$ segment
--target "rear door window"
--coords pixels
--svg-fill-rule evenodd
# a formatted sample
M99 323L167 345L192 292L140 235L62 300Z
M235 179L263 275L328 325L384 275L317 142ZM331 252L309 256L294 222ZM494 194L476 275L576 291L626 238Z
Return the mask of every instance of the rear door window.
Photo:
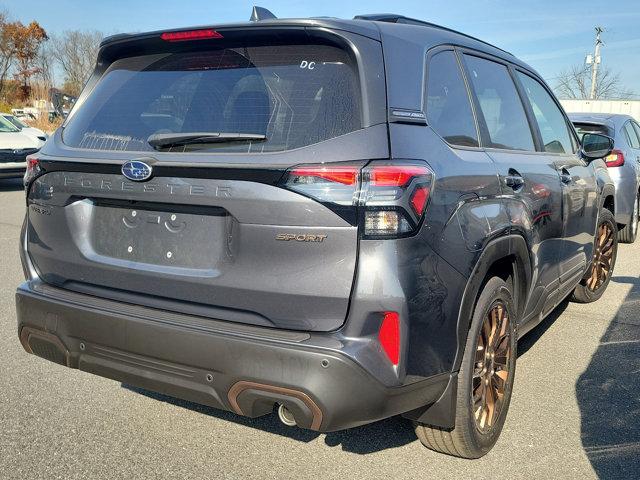
M73 116L64 131L64 141L68 146L99 150L148 151L153 149L147 141L150 135L201 132L241 133L265 135L267 141L242 141L191 145L171 146L170 151L214 150L247 152L284 151L327 140L361 128L361 96L357 66L348 52L332 45L304 44L300 45L262 45L222 48L205 51L163 54L121 59L113 63L84 103Z
M450 144L464 146L475 147L479 145L476 127L468 93L455 55L453 51L443 51L433 56L429 62L427 88L427 117L429 125Z
M634 128L639 139L640 139L640 125L639 125L635 122L631 122Z
M574 147L568 125L565 117L553 99L544 87L537 80L519 71L517 74L522 84L536 119L542 139L545 152L564 154L574 153Z
M631 122L629 121L625 124L624 129L630 146L635 149L640 149L640 141L636 132Z
M489 60L469 55L465 55L471 83L475 92L488 131L489 141L487 147L505 149L535 151L532 133L521 101L513 81L506 66Z

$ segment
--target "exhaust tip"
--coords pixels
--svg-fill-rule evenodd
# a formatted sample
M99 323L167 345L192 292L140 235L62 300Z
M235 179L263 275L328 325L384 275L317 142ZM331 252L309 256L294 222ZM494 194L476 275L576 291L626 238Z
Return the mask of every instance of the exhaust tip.
M278 412L278 416L282 423L288 426L292 427L297 425L295 418L290 410L283 405L284 404L279 404L277 411Z

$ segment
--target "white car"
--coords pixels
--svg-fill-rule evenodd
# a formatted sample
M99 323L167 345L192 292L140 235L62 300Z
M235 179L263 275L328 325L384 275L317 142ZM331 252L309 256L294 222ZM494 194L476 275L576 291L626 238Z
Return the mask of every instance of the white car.
M14 124L0 116L0 178L4 178L19 177L23 176L26 168L26 156L38 151L45 143L43 140L24 133L19 129Z
M19 119L19 118L12 114L6 113L0 113L0 116L12 123L15 126L23 133L43 141L45 141L49 138L47 134L41 130L30 126Z

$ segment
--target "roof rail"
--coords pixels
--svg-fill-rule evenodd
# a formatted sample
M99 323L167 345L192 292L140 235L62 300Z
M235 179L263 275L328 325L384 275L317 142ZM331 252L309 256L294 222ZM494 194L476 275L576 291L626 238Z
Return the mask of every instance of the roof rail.
M257 6L254 6L251 14L250 21L255 22L268 19L275 19L277 18L272 12L265 8Z
M385 13L381 14L367 14L354 16L354 19L385 22L392 23L408 24L412 25L432 27L460 35L474 40L490 46L510 55L513 55L511 53L490 43L472 36L450 28L428 22L392 13Z

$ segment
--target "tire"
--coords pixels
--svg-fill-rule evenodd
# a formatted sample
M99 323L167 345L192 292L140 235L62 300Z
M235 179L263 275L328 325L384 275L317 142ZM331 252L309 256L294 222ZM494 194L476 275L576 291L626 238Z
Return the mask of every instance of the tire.
M630 221L628 225L627 225L619 231L618 238L620 243L630 244L634 243L637 237L638 230L639 210L640 195L638 195L635 200L632 216Z
M514 379L517 350L517 342L515 330L516 319L513 298L509 285L497 277L493 277L486 284L477 300L468 335L460 371L458 377L455 422L453 430L445 430L421 424L415 424L416 434L424 446L435 451L458 457L471 459L483 456L495 445L504 424L509 406ZM501 355L502 347L508 346L508 354L501 363L506 366L506 381L501 382L504 387L501 404L493 404L495 413L491 421L486 420L481 427L482 419L476 420L475 410L481 411L481 418L485 410L474 409L474 392L479 392L474 386L480 387L484 377L473 379L482 372L488 372L493 382L495 377L502 379L497 372L504 371L488 352L493 351L492 342L483 342L479 337L485 321L491 318L490 314L501 305L505 310L507 320L503 335L495 338L504 338L494 351L500 354L495 356L496 361ZM481 369L478 362L479 358L484 358L484 365ZM483 348L482 344L490 343L488 348Z
M575 289L571 297L571 300L578 303L590 303L599 299L605 292L612 276L617 256L618 240L619 237L616 223L613 214L607 210L601 210L596 233L594 240L594 252L591 263L584 277ZM597 280L593 283L594 268L598 268L600 258L607 264L608 269L603 267L606 271L606 276L602 277L596 272ZM599 245L602 241L602 236L600 233L602 228L609 228L611 232L610 240L605 240L605 245ZM607 261L600 252L605 250L605 246L612 253Z

